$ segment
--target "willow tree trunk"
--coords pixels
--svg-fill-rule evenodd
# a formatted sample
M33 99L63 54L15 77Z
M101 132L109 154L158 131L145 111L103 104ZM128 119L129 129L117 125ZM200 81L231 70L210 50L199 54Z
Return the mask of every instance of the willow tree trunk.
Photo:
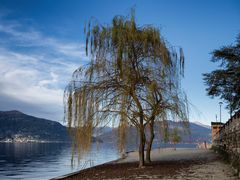
M152 145L154 137L154 122L152 119L149 124L149 132L150 130L149 134L150 132L149 138L150 139L146 140L147 147L146 152L146 162L149 163L151 162L151 153Z
M143 118L140 118L140 122L139 133L139 141L140 139L139 146L139 167L143 167L144 165L144 156L145 140L145 135L144 131Z

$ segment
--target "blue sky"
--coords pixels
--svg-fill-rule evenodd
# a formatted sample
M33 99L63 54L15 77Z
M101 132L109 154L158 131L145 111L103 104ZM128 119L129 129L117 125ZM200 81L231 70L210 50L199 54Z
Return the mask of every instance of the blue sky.
M43 0L24 0L20 1L16 0L0 0L0 110L9 110L16 109L29 114L62 122L63 118L63 90L67 83L71 77L71 73L79 66L88 60L84 52L84 37L83 30L84 24L89 18L94 17L100 22L107 25L115 15L127 15L132 7L135 7L137 23L140 25L145 25L150 24L160 28L162 34L169 42L172 46L181 46L184 50L186 61L185 77L182 86L187 93L191 106L190 121L198 121L205 124L210 124L211 121L215 120L215 114L219 114L219 110L218 99L212 99L207 96L202 78L202 73L209 72L215 69L218 65L210 62L211 56L210 52L224 45L228 45L234 43L236 37L240 30L240 1L236 0L203 0L199 1L195 0L161 0L157 1L151 0L128 1L124 0L118 1L105 0L97 1L90 0L86 1L66 0L51 1ZM225 122L229 116L227 111L223 109L222 117L222 121Z

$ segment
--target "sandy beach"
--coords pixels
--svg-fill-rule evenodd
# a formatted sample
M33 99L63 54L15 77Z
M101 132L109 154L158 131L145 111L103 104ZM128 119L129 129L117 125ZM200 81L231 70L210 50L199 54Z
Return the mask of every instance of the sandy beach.
M81 179L112 179L116 180L133 179L168 179L166 180L175 179L198 180L198 179L225 180L235 180L240 179L234 175L234 172L230 165L224 162L219 155L210 150L200 149L193 149L181 148L174 150L170 148L164 149L157 149L152 151L152 164L146 164L146 166L142 168L138 168L138 152L132 152L128 153L126 158L94 167L84 170L80 171L69 176L61 177L64 179L70 180Z

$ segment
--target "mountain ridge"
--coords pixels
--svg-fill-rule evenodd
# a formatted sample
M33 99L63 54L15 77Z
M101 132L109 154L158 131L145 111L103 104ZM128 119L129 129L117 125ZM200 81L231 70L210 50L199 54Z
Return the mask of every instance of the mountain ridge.
M9 111L0 111L0 142L65 142L69 142L70 138L68 134L67 127L56 121L35 117L21 112L16 110ZM182 132L182 142L198 143L204 141L211 142L211 129L201 124L200 125L194 122L189 122L189 128L192 134L188 135ZM116 140L117 138L117 128L112 128L107 126L100 128L94 130L94 135L99 137L93 137L93 142L97 140L106 142ZM179 127L181 131L185 129L178 124L180 122L168 121L168 125L170 129L174 128L175 126ZM137 134L135 127L132 127L130 131L135 137ZM163 139L156 137L155 142ZM133 142L133 136L130 136L130 138ZM155 131L157 132L157 127L155 127Z
M54 121L36 117L22 113L22 112L15 110L11 110L13 111L0 111L0 141L9 142L35 142L58 141L69 141L69 138L66 127L61 125L59 122Z
M191 122L193 123L206 128L211 129L211 126L207 125L197 121L193 121L195 122Z

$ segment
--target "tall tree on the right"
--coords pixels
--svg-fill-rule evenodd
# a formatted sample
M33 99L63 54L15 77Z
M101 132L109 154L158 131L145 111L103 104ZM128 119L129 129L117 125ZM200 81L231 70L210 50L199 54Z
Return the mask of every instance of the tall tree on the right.
M237 37L236 42L234 45L224 46L219 49L213 51L212 54L212 62L220 62L219 69L215 70L210 73L207 73L203 74L205 83L207 86L206 91L207 89L207 94L212 97L218 97L223 100L227 103L227 107L230 111L230 115L235 111L236 111L240 110L240 32Z

